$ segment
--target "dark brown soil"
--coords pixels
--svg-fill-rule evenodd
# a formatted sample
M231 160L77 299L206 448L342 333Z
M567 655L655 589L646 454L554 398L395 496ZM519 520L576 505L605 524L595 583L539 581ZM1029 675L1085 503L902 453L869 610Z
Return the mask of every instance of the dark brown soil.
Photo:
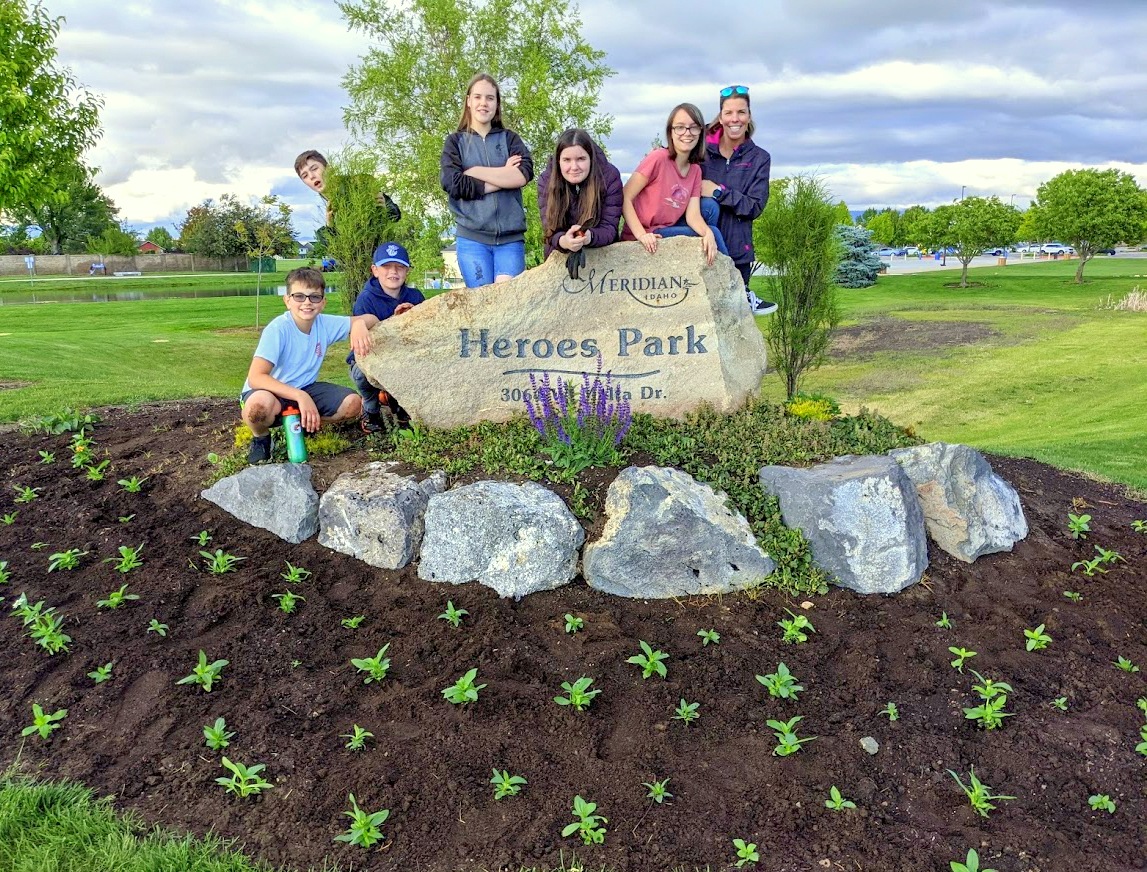
M205 455L231 446L234 405L204 401L110 414L94 433L115 474L93 484L69 466L68 438L7 434L0 449L0 513L19 511L15 524L0 527L0 558L9 562L8 603L22 591L59 609L74 640L70 655L50 657L21 635L17 619L1 615L4 657L0 660L0 765L20 755L26 769L82 781L153 822L202 834L208 827L273 863L304 867L331 858L357 870L496 870L554 866L574 848L593 870L726 869L735 858L732 837L758 843L768 872L819 870L945 870L972 847L999 872L1145 869L1147 758L1134 751L1143 717L1134 703L1147 694L1147 537L1129 527L1147 508L1114 488L1026 460L992 458L996 471L1018 488L1032 531L1015 550L965 565L933 549L927 580L895 597L861 597L838 589L806 609L817 630L805 645L782 645L776 620L803 607L776 592L684 601L627 601L597 593L580 583L512 603L477 585L445 586L419 581L414 570L384 573L308 542L295 547L244 525L197 497L209 469ZM238 800L216 786L220 755L204 747L201 728L221 715L236 734L227 756L265 765L275 787L258 799ZM1013 687L1004 728L985 733L961 715L974 701L971 678L950 668L949 645L979 651L970 666ZM331 841L343 828L351 790L366 809L390 808L386 846L369 852ZM575 793L595 802L609 821L605 845L587 848L561 836ZM125 581L102 558L143 542L145 564L125 579L141 599L113 612L94 604ZM970 767L999 794L1015 795L985 819L974 814L947 769L966 775ZM313 570L299 613L283 616L272 599L287 561ZM70 713L50 742L17 739L34 702ZM782 659L806 688L797 702L771 700L753 676L773 671ZM246 558L234 574L209 576L190 537L209 529L214 547ZM817 738L792 757L778 759L766 720L799 716L799 733ZM191 671L199 650L231 662L213 693L175 683ZM581 714L554 705L560 683L586 675L604 692ZM670 653L668 680L644 680L626 658L638 652L638 639ZM393 667L383 683L364 685L348 663L389 643ZM448 705L440 691L474 665L486 687L476 705ZM1127 561L1091 581L1069 570L1099 543ZM492 766L527 777L522 795L494 802L489 782ZM47 573L48 554L74 547L90 552L77 570ZM1055 642L1045 652L1025 652L1023 630L1044 623ZM1093 515L1090 538L1075 542L1066 531L1069 510ZM669 717L680 698L700 702L701 720L687 727ZM342 746L353 723L376 735L366 751L354 754ZM470 613L460 630L435 619L449 599ZM652 806L641 783L666 778L673 800ZM361 452L315 467L318 481L366 458ZM837 814L823 805L833 784L859 808ZM114 659L114 680L96 686L85 673ZM148 475L143 494L126 494L114 480ZM15 484L41 488L34 503L14 505ZM1117 812L1090 811L1088 796L1110 794ZM152 616L171 626L167 639L143 632ZM585 618L582 633L562 632L566 612ZM715 627L721 644L703 648L696 632ZM1130 675L1112 665L1120 654L1145 668ZM877 715L889 700L900 708L898 722ZM341 627L341 617L366 614L357 631ZM859 746L866 735L881 743L873 757ZM38 449L56 451L55 464L40 465ZM943 611L956 623L951 631L934 625ZM1063 598L1066 588L1083 592L1080 605ZM1050 705L1060 695L1070 703L1065 714Z
M975 344L1000 335L997 330L985 323L962 321L921 321L884 316L867 319L860 324L834 329L829 354L836 360L888 351L929 351Z

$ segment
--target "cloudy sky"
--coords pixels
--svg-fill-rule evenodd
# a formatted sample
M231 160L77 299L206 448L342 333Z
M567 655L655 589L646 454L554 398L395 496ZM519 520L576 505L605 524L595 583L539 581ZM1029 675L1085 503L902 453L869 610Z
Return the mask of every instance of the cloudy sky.
M774 176L816 171L850 208L939 204L966 195L996 195L1025 208L1041 182L1070 167L1115 167L1131 173L1147 188L1147 0L937 0L928 4L905 0L580 0L584 36L617 72L603 88L600 108L616 117L608 149L623 174L634 169L674 103L689 100L715 115L718 89L733 82L750 86L757 143L772 152ZM178 223L193 204L231 192L247 198L277 193L294 207L299 238L310 239L322 216L318 199L293 176L293 157L306 147L335 152L344 141L342 76L364 51L361 36L348 32L332 0L42 0L50 13L67 18L58 42L59 58L87 88L103 95L103 138L88 159L101 170L97 179L137 230Z

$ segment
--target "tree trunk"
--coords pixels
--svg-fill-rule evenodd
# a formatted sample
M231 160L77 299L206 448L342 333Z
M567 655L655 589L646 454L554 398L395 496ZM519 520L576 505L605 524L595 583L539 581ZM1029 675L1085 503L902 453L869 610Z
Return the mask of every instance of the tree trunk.
M1080 256L1078 265L1075 274L1074 284L1083 284L1083 274L1085 265L1087 261L1083 256Z

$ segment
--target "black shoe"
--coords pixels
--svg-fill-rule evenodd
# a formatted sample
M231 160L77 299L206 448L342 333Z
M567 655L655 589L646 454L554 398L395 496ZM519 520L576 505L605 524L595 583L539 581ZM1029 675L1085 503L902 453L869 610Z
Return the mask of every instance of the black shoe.
M776 303L771 301L761 300L751 291L746 291L747 299L751 310L754 315L766 315L771 314L776 311L778 307Z
M360 419L361 428L364 433L371 435L382 432L386 429L380 413L376 412L364 412Z
M392 414L397 425L401 428L406 429L410 427L410 417L406 410L398 404L394 397L388 395L386 400L387 406Z
M253 437L251 443L247 459L249 464L253 465L267 462L271 459L272 445L272 436L270 434L260 437Z

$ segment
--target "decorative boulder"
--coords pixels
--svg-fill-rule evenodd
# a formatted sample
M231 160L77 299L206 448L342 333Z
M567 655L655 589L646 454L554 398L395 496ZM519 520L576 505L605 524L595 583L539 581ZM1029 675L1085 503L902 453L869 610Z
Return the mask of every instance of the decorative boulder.
M861 593L895 593L919 581L928 565L924 518L911 481L898 464L887 456L846 456L805 470L773 465L760 470L759 477L763 489L779 498L784 524L800 529L810 544L813 557L820 567L835 576L838 584Z
M588 585L611 594L636 598L661 598L730 592L753 586L772 572L776 564L759 548L745 518L728 510L725 495L673 468L631 467L623 470L609 487L605 507L608 518L600 538L584 547L583 574Z
M311 483L312 472L309 465L288 463L251 466L232 476L222 479L202 492L201 496L246 523L269 531L290 543L297 544L313 536L318 530L318 496Z
M617 401L628 400L634 411L675 418L706 403L719 411L732 411L757 392L765 371L766 351L762 336L746 304L743 282L729 257L718 255L713 265L706 267L698 238L672 238L661 241L656 255L650 255L636 242L621 242L601 248L584 248L586 263L577 279L571 278L561 253L507 282L439 294L402 315L386 319L372 330L373 351L356 359L369 380L386 388L416 420L438 427L453 427L483 420L504 421L524 411L523 398L531 393L530 376L546 374L579 384L582 372L595 373L599 355Z
M398 569L407 565L415 556L423 536L425 512L430 495L443 492L445 485L445 474L439 471L423 482L389 472L391 464L374 462L360 470L339 475L319 501L319 543L331 549L351 556L381 569Z
M1015 543L1027 537L1028 527L1016 490L995 474L981 453L965 445L936 442L921 446L893 450L888 453L903 469L913 483L922 508L928 534L938 547L960 560L970 563L985 554L1012 550Z
M497 591L500 596L518 599L529 593L556 588L571 581L577 573L578 552L584 540L584 531L560 497L540 485L481 481L429 497L418 574L424 580L457 583L477 581Z

